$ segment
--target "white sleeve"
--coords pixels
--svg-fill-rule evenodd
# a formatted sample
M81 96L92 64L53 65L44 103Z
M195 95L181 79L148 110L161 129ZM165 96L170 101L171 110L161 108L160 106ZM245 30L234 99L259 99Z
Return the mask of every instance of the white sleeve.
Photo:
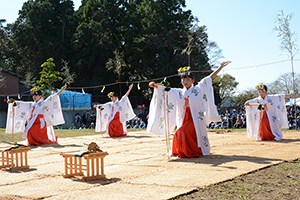
M105 131L111 114L111 102L107 102L109 103L101 104L97 104L102 106L103 110L100 110L97 106L96 111L96 117L95 132L100 132Z
M200 87L203 97L201 97L205 100L206 108L206 123L207 125L213 121L214 122L221 121L215 104L213 88L212 84L212 80L210 76L204 78L198 83L197 87Z
M44 101L44 102L41 109L41 114L44 114L44 117L47 123L47 127L48 126L52 125L53 126L61 124L64 124L65 122L62 111L61 104L59 96L60 95L54 94L50 96Z
M176 94L174 93L175 89L170 89L172 90L168 92L170 93L164 91L165 87L161 86L158 86L158 89L154 88L154 91L152 99L150 105L149 116L147 128L147 133L151 132L158 135L162 135L166 134L166 130L170 130L169 131L170 134L174 129L176 125ZM166 129L167 127L168 125L168 129Z
M17 106L13 106L13 105L11 102L8 106L7 118L6 127L6 133L16 133L21 132L25 130L25 125L26 121L30 118L33 102L28 102L16 101ZM13 125L14 123L14 127L12 127ZM14 108L14 113L13 111Z
M248 138L252 138L257 136L259 127L260 114L258 108L258 106L245 106L246 110L246 122L247 134ZM246 102L253 103L259 103L256 97L255 99L249 100Z
M134 118L136 116L134 112L128 97L126 95L122 97L120 101L121 103L119 107L120 117L120 122L123 123Z

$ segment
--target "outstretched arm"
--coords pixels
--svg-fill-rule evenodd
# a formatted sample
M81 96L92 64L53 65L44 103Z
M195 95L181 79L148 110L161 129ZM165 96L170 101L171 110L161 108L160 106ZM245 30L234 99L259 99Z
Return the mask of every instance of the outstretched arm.
M296 98L296 95L292 93L293 94L285 94L285 98Z
M97 108L99 108L97 107L104 105L102 104L98 104L94 105L95 110Z
M67 87L67 85L64 85L61 89L57 94L58 95L60 95Z
M149 85L149 87L154 88L158 88L158 86L165 86L161 83L150 82ZM169 81L167 85L169 86L170 85Z
M133 87L133 85L132 83L129 87L129 88L126 94L124 95L129 96L130 93Z
M221 63L220 66L220 67L210 74L210 76L212 79L226 66L232 62L230 61L225 61Z
M153 82L150 82L149 85L149 87L153 88L157 88L158 87L157 83Z
M14 99L13 101L7 100L7 104L12 103L16 102L15 101Z

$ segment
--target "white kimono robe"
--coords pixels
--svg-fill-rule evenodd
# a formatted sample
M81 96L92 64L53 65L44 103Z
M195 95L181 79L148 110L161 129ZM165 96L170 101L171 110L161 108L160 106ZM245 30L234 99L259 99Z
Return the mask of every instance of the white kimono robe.
M114 102L110 102L103 104L98 104L100 105L105 109L101 110L97 107L96 110L96 121L95 132L101 132L106 130L106 135L110 134L109 133L109 124L114 117L117 112L121 113L120 114L120 121L123 125L123 130L125 135L125 132L127 135L126 121L133 119L136 116L134 112L128 97L126 95L122 97L120 101L118 99ZM112 112L112 107L114 107L114 108Z
M199 82L196 86L192 85L188 90L185 88L181 89L173 88L168 92L165 92L163 86L159 86L154 91L153 97L150 104L150 109L147 130L147 132L151 132L158 135L164 135L166 130L166 125L171 133L177 125L178 130L182 125L185 114L185 107L184 109L185 101L184 97L189 99L189 105L195 127L197 138L198 147L200 147L202 151L203 155L209 155L210 146L208 138L207 133L206 125L213 121L220 121L220 119L216 107L214 103L214 97L211 77L206 77ZM168 99L168 105L166 105L165 96L166 95Z
M54 142L57 140L54 133L53 126L65 123L62 112L60 100L59 95L53 94L43 101L41 98L38 102L28 102L16 101L17 106L14 107L15 113L13 121L13 106L11 102L8 107L6 129L6 133L13 133L23 132L23 139L27 138L27 133L35 121L39 114L43 114L47 125L47 131L48 139ZM30 119L33 106L36 106L32 114L32 118ZM41 129L46 124L41 122ZM12 129L13 122L14 120L14 129ZM27 125L25 125L27 121Z
M286 111L285 100L285 95L266 95L265 99L264 99L260 97L247 101L250 103L258 103L263 105L266 104L267 106L267 114L269 121L272 133L275 137L275 140L281 140L283 136L282 133L281 128L287 129L288 127L288 123ZM259 130L260 118L260 110L257 109L257 106L246 106L246 112L247 132L247 136L250 138L257 137L257 140L261 140L259 133L258 135Z

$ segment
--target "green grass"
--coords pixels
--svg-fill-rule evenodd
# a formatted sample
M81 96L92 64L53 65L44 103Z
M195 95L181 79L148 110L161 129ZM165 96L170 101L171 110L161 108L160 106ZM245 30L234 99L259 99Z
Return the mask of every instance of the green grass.
M256 170L248 174L242 175L235 178L231 180L204 187L190 193L178 196L173 198L172 200L179 200L202 199L300 199L300 188L299 184L300 170L300 158L293 161L285 162L268 167L260 170Z
M57 138L73 137L81 136L94 135L104 134L104 132L100 133L94 131L96 130L92 129L82 129L84 130L75 129L71 130L67 129L55 129L55 135L56 135L59 137ZM7 141L11 142L12 140L12 134L6 134L4 128L0 128L0 141ZM20 142L18 141L22 141L25 139L22 139L22 134L21 132L19 133L15 133L14 136L14 141ZM135 132L144 130L146 129L128 129L128 132Z
M94 129L90 129L80 130L76 129L72 130L66 129L55 129L55 133L59 138L72 137L82 136L89 135L98 135L101 133L96 133ZM12 141L12 134L6 134L5 132L5 128L0 128L0 141ZM242 129L210 129L207 131L212 132L218 132L223 131L225 132L229 130L233 132L246 132L246 129L244 128ZM18 142L18 141L22 141L25 139L22 139L22 134L21 132L19 133L15 133L14 136L14 140ZM128 132L136 132L141 131L146 129L128 129ZM284 132L287 131L296 131L294 130L283 130ZM297 132L300 132L300 130L297 130Z

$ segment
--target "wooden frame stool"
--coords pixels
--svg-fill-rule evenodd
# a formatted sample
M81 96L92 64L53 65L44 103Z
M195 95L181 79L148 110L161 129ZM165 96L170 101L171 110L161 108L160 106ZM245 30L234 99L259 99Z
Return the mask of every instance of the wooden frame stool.
M86 154L81 157L75 157L76 152L67 152L59 154L64 157L65 161L65 173L64 178L67 178L79 175L79 176L83 176L83 179L87 181L90 180L105 178L106 176L104 173L104 157L109 154L106 152L102 152L90 153Z
M29 167L28 162L27 153L30 149L30 147L22 147L14 149L8 150L6 150L4 149L8 149L9 147L5 148L0 148L0 168L20 169L28 169Z

